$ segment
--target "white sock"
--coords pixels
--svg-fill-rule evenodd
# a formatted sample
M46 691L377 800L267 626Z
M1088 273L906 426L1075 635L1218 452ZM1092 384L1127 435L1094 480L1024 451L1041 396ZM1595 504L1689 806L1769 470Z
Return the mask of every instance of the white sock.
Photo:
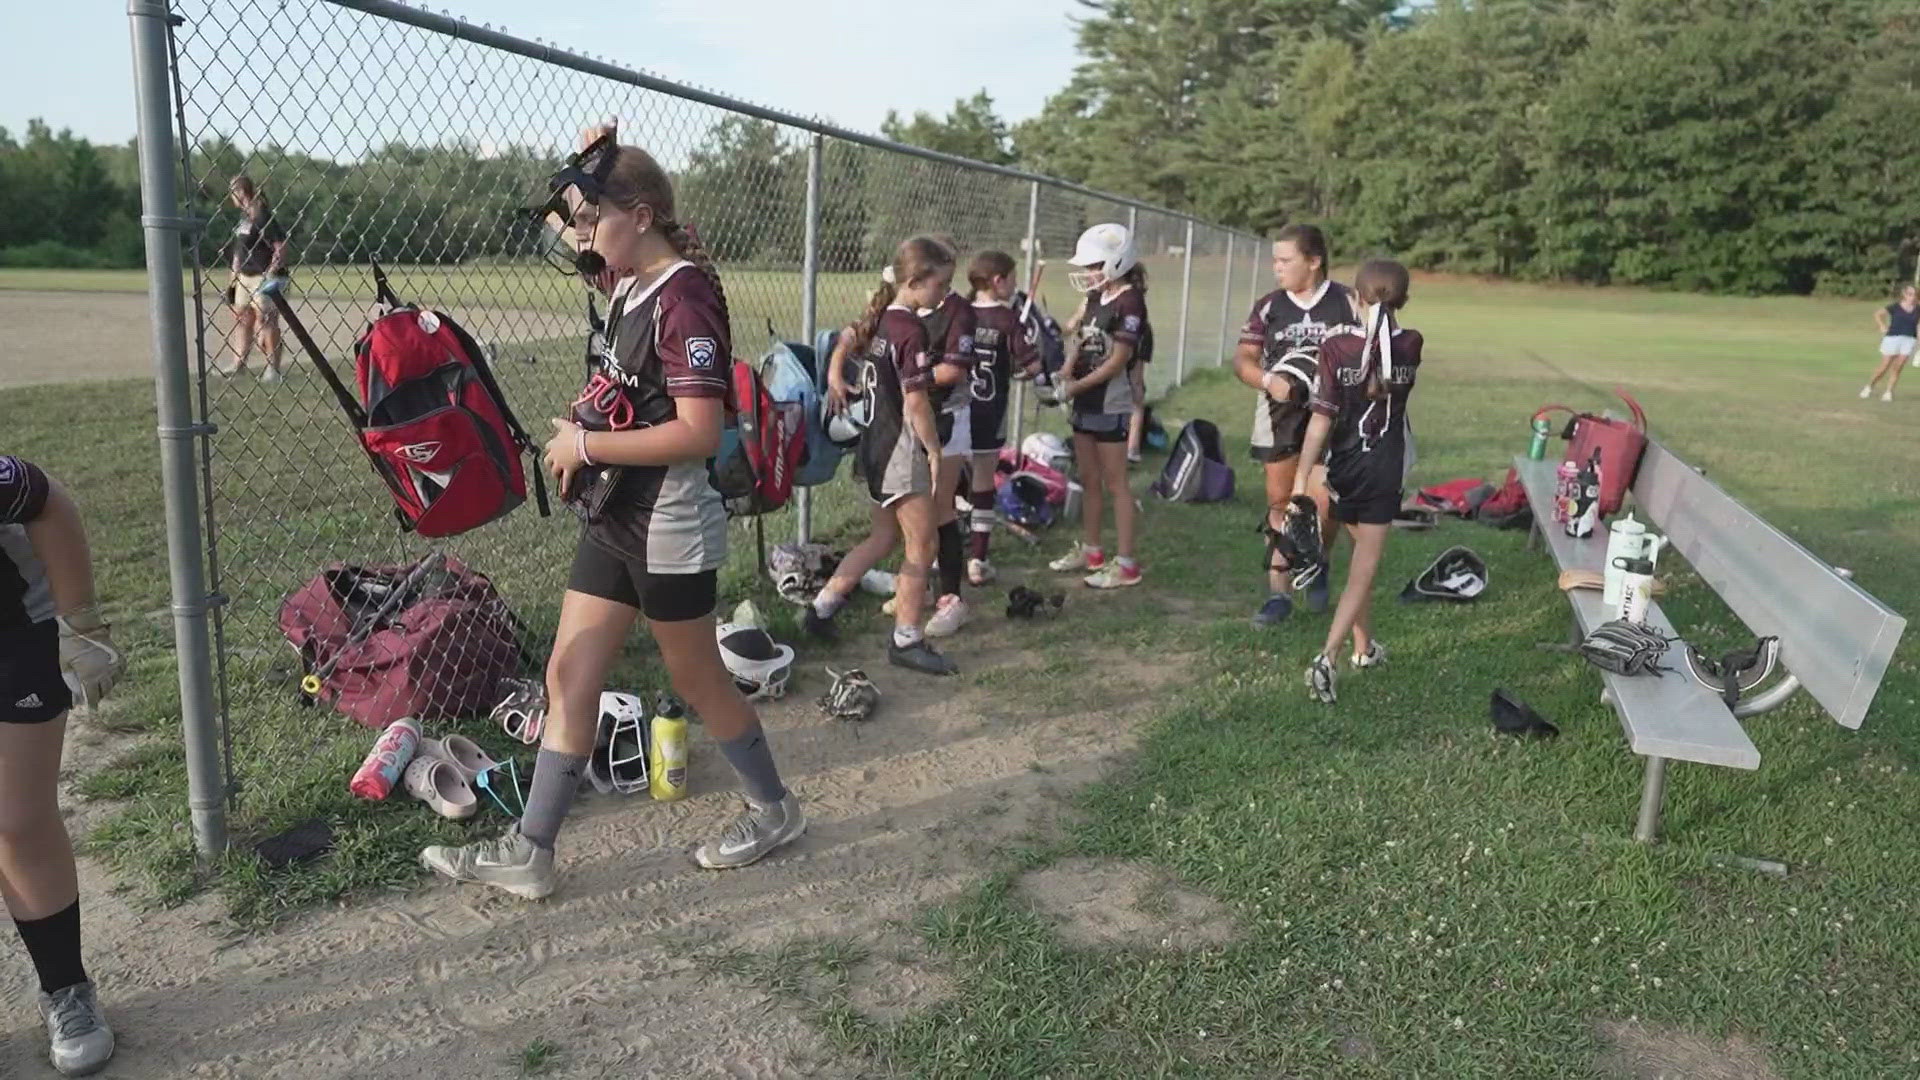
M907 648L922 640L922 632L918 626L896 626L893 632L892 642L896 648Z

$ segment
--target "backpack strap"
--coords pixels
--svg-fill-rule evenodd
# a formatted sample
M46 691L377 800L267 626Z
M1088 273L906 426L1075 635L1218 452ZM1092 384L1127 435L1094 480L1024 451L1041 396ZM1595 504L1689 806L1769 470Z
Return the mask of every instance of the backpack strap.
M358 431L367 427L368 417L363 407L330 365L304 325L294 312L287 298L279 290L269 294L281 318L285 322L334 393L342 409Z
M370 264L375 286L376 300L381 303L391 308L397 308L401 306L384 273L376 261Z
M485 351L468 338L469 350L474 359L475 370L483 385L498 407L511 434L522 451L536 458L532 469L538 510L542 517L550 516L551 512L538 456L532 439L521 425L504 396L487 361ZM459 332L463 338L467 337L463 327Z

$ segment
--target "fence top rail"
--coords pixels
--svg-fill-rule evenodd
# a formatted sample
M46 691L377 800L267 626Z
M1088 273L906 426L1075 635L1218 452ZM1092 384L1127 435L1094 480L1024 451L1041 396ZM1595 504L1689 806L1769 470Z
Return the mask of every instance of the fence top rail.
M1212 227L1218 227L1193 215L1024 170L992 164L898 142L669 81L659 77L516 36L486 26L390 0L324 0L330 4L571 69L848 142L972 170L1038 183L1061 190Z

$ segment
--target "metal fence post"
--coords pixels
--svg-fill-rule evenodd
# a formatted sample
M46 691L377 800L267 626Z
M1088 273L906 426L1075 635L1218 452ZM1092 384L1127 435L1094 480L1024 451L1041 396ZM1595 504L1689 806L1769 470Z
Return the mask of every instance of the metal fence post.
M1225 276L1223 288L1220 322L1220 354L1215 364L1224 365L1227 361L1227 356L1230 351L1227 346L1230 320L1232 285L1233 233L1229 230L1226 235Z
M178 213L168 40L171 15L166 0L128 0L134 66L143 233L149 289L161 473L169 554L171 598L191 823L197 852L212 857L226 850L227 830L207 614L211 599L205 587L203 535L195 474L196 439L213 432L195 421L190 398L191 384L182 276L181 234L195 227Z
M1259 287L1262 252L1262 246L1256 237L1249 237L1249 242L1253 249L1253 256L1250 266L1249 291L1247 302L1249 310L1259 297Z
M1030 181L1029 186L1029 205L1024 253L1024 273L1029 285L1033 283L1033 271L1038 262L1037 247L1037 220L1040 192L1039 181ZM1024 380L1014 381L1010 405L1010 445L1017 447L1020 443L1022 436L1027 384ZM1036 291L1031 300L1037 304L1039 299Z
M803 259L801 291L801 342L809 347L815 344L817 317L817 291L819 271L819 229L823 136L815 132L808 141L807 158ZM811 542L812 522L812 489L803 487L798 490L796 498L796 541L803 544ZM815 356L816 370L822 372L830 357Z
M1181 303L1176 360L1176 386L1184 385L1190 309L1193 258L1194 226L1193 219L1188 219L1185 226Z

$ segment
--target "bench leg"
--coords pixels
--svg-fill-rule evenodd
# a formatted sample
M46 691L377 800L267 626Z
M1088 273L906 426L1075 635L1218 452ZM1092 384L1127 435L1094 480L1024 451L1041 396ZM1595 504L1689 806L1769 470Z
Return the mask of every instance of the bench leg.
M1526 551L1531 552L1536 552L1540 550L1543 538L1538 517L1535 514L1533 522L1529 529L1528 537L1526 543Z
M1647 760L1639 814L1634 833L1634 840L1644 843L1651 843L1656 840L1660 824L1661 810L1665 786L1666 758L1650 755Z

